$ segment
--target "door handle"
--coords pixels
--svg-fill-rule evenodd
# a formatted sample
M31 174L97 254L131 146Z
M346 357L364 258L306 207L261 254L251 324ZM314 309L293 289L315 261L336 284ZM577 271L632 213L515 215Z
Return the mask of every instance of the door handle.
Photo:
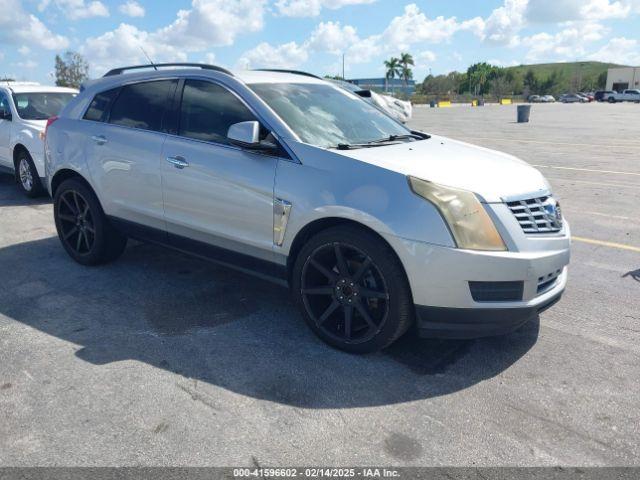
M170 156L166 158L166 161L174 165L175 168L182 169L189 166L189 164L184 157L178 155L176 156Z
M97 144L99 145L103 145L108 142L107 141L106 137L102 135L95 135L90 138Z

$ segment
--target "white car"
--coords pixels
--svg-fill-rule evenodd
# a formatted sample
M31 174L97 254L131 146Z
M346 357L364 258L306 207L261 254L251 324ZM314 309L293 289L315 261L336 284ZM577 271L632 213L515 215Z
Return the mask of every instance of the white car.
M350 91L360 96L385 112L385 113L401 123L406 123L412 119L412 105L410 101L402 100L389 95L380 94L368 89L363 89L357 85L344 81L330 79L331 82L346 90Z
M636 89L627 89L620 93L614 92L604 95L603 100L611 103L624 102L633 102L640 103L640 90Z
M44 131L48 118L59 113L62 109L78 92L74 89L46 86L30 82L0 82L0 168L15 174L18 185L26 195L34 197L45 192L43 180L45 176L43 139L41 135Z
M128 237L153 242L257 274L288 287L310 328L327 343L350 352L367 352L386 347L415 325L422 336L467 338L511 332L557 301L565 289L570 252L570 232L549 184L539 171L513 156L446 138L408 129L356 95L323 80L306 75L259 71L231 72L216 66L157 65L158 71L135 71L143 67L120 68L89 84L47 127L45 144L48 188L54 199L53 213L61 244L73 260L89 266L114 260L123 252Z

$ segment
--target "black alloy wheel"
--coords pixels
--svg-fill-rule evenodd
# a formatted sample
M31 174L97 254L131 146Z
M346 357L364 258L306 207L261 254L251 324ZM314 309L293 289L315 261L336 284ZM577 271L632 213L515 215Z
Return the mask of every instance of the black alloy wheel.
M60 201L56 204L57 212L57 216L60 220L61 230L61 238L68 248L75 252L78 255L86 255L90 253L94 245L96 232L93 218L87 200L78 192L74 190L67 190L60 197Z
M356 247L339 242L318 247L307 260L303 269L302 280L302 294L305 307L319 329L329 336L341 342L350 343L360 343L371 339L382 329L389 315L389 295L384 277L371 258Z
M104 213L97 197L89 185L80 178L76 177L63 181L54 193L54 218L59 238L65 250L75 261L84 265L94 265L108 262L114 260L121 255L126 246L127 238L113 227Z
M292 273L292 291L307 323L318 336L332 346L353 353L368 353L384 348L401 336L414 321L415 312L411 292L405 272L395 253L386 242L374 233L354 225L340 225L320 232L306 242L297 256Z

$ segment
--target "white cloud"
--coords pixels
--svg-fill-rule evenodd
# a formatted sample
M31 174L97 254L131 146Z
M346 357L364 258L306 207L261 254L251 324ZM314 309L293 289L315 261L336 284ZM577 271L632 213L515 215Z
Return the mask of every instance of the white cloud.
M276 0L275 7L280 15L294 17L311 17L320 15L322 8L326 8L335 10L348 5L369 4L377 0Z
M3 0L3 12L6 14L0 15L0 43L37 46L49 50L61 50L67 48L69 42L67 38L61 35L56 34L44 25L36 16L25 11L18 0Z
M435 53L431 51L427 50L425 51L419 52L419 53L415 55L414 60L418 63L424 64L428 63L433 62L435 61L437 57Z
M39 11L43 11L51 5L53 5L63 13L68 19L75 20L97 17L109 17L109 9L100 1L95 0L93 1L85 2L85 0L42 0L38 7Z
M212 47L232 45L239 35L258 31L263 28L265 0L237 0L233 2L225 0L192 0L191 9L178 11L174 22L163 28L150 32L125 23L120 24L115 30L109 31L97 37L88 38L80 50L89 60L94 71L99 74L109 68L125 64L146 63L146 59L140 47L144 49L155 62L166 61L185 61L189 53L209 51Z
M20 68L25 69L33 69L38 66L37 62L36 62L32 60L26 60L28 61L20 62L16 62L14 65Z
M238 61L238 67L246 69L263 67L292 69L298 67L308 59L308 53L305 46L299 45L295 42L291 42L277 46L273 46L268 43L264 42L258 45L254 48L244 53Z
M529 0L505 0L504 5L492 11L489 17L482 23L478 22L478 27L482 39L494 44L515 46L518 42L518 33L523 27L525 23L524 14ZM479 28L480 24L483 28Z
M450 39L453 35L460 27L455 17L445 18L441 16L431 19L421 12L418 6L414 4L406 5L403 15L393 18L389 25L382 34L382 42L388 45L392 45L397 49L405 49L412 44L425 42L430 43L439 43Z
M638 0L529 0L526 10L525 15L528 21L535 23L553 23L576 20L587 20L591 21L609 18L623 18L631 12L633 5Z
M214 53L208 52L204 57L204 63L210 64L214 64L215 63L215 59L216 57Z
M355 28L349 25L342 27L339 22L321 22L312 32L308 42L309 47L313 50L320 51L325 51L334 54L340 54L346 51L352 45L359 41Z
M22 45L18 50L19 53L24 56L29 54L31 50L30 49L30 48L25 45Z
M486 62L492 65L502 67L508 67L520 65L521 64L517 60L505 61L498 59L490 59Z
M118 10L123 14L130 17L145 17L145 10L139 3L134 0L130 0L123 4L118 7Z
M628 39L624 37L617 37L609 40L609 42L598 50L588 56L589 59L598 61L615 63L623 65L640 65L640 42L635 39Z
M565 29L555 34L551 34L544 32L538 33L522 39L522 44L530 48L526 56L527 61L571 60L581 57L585 55L589 44L602 39L608 30L602 25L598 23L575 23L569 22Z

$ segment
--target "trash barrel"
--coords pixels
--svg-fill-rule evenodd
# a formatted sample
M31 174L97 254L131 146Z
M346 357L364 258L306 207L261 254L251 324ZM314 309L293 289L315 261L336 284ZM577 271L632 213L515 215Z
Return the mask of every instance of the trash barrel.
M436 107L436 103L435 100L431 100L430 103L430 108L434 108Z
M531 105L519 105L517 108L517 122L520 123L525 123L529 122L530 113L531 107Z

